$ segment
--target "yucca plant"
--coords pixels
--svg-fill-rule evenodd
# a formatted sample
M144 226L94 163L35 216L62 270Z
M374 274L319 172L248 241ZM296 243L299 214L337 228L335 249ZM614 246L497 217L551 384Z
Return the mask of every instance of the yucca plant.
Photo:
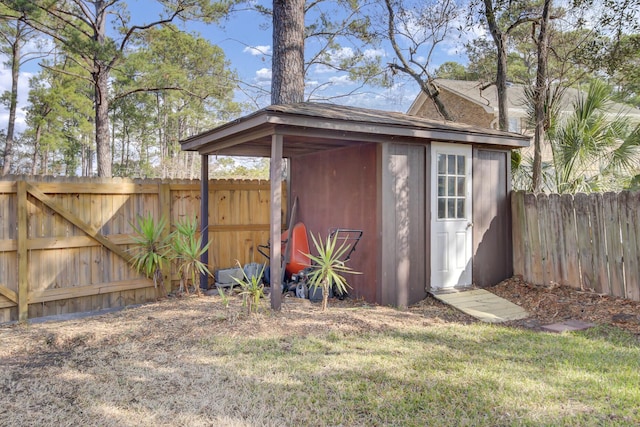
M157 296L159 293L159 288L162 288L161 295L165 295L162 268L168 261L168 240L162 235L166 225L166 221L164 217L160 218L157 223L149 212L146 217L137 216L137 224L131 224L135 232L133 237L134 243L134 247L130 250L132 254L130 262L137 272L145 274L147 277L152 278Z
M243 269L243 279L233 278L240 286L241 290L240 294L243 298L243 305L247 307L247 313L250 314L259 310L261 298L265 297L264 290L264 286L262 282L262 277L265 269L265 265L263 265L261 270L257 275L247 276ZM239 261L236 261L238 267L242 268Z
M311 261L311 271L308 276L309 286L314 289L321 287L323 292L322 299L322 311L327 310L329 291L333 285L338 293L347 294L347 288L350 288L346 280L342 275L346 273L359 274L345 265L344 257L348 249L346 242L337 247L338 234L337 233L332 236L328 236L325 243L322 241L319 234L317 239L312 233L311 236L318 255L305 254Z
M196 294L200 296L200 288L196 280L199 275L204 274L211 275L207 265L200 260L201 255L208 249L210 242L202 248L202 237L197 237L197 224L196 220L185 219L177 222L175 231L170 235L170 244L172 253L171 257L177 266L180 279L180 291L184 291L188 296L189 292L189 282L194 286Z

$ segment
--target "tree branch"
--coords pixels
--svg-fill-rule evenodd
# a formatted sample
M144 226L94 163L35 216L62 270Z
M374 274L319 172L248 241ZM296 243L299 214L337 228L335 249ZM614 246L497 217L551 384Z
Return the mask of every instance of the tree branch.
M91 78L74 73L70 72L66 70L54 67L51 67L44 64L39 64L42 68L58 73L64 74L73 77L87 81L91 83L91 84L95 84Z
M175 86L167 86L165 87L158 87L138 88L123 92L114 96L113 100L117 100L136 93L144 92L146 93L150 92L169 91L178 91L183 92L193 97L197 98L201 100L205 100L210 96L202 96L188 90L184 88Z

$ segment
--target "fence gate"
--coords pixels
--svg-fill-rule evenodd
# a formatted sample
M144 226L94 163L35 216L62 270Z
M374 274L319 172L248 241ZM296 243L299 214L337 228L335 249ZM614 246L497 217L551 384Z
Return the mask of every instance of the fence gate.
M106 179L90 179L74 180L66 178L38 182L21 180L0 182L0 322L130 305L154 300L158 297L152 281L135 272L128 263L136 217L150 214L157 219L164 217L169 219L164 232L167 236L177 221L187 218L199 220L200 186L199 181L177 181ZM232 266L236 259L242 263L260 261L255 246L268 240L269 228L269 182L247 181L212 181L210 185L209 206L210 241L209 264L211 269ZM164 272L167 291L177 282L177 274L175 268Z

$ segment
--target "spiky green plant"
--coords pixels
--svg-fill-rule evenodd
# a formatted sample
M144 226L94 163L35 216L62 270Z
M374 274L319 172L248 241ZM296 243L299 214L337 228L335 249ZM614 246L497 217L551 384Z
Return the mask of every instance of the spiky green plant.
M263 264L261 271L256 275L249 277L246 274L243 269L243 279L233 278L240 286L241 290L240 294L243 298L243 305L247 307L247 313L250 314L259 310L261 298L265 298L264 290L264 286L262 282L262 277L266 266ZM240 262L236 261L238 268L242 268Z
M559 122L557 126L550 128L547 135L551 144L555 169L556 190L561 193L604 191L617 191L624 187L629 178L638 173L638 166L640 159L640 127L631 128L626 118L621 114L609 115L612 98L612 89L600 81L592 81L586 96L581 96L574 104L574 111L566 120Z
M211 276L208 266L200 260L201 256L208 248L211 242L202 247L202 237L197 235L197 220L184 219L176 223L176 228L170 237L170 244L172 252L171 256L177 267L180 280L180 291L184 291L188 296L189 292L189 282L193 285L197 294L200 295L200 288L196 280L199 275L204 274Z
M164 283L162 271L162 267L168 262L168 243L167 239L163 234L166 224L166 220L163 216L157 223L149 212L145 217L138 215L136 224L131 224L135 232L133 237L134 247L130 250L132 254L130 262L137 272L145 274L147 277L152 278L157 295L160 287L162 295L164 295Z
M322 311L327 310L329 291L333 285L339 293L346 294L349 287L346 279L341 275L346 273L359 274L359 273L346 266L343 260L348 249L348 245L344 242L337 247L338 233L328 237L324 243L318 234L318 239L311 233L312 239L318 255L305 254L311 261L311 271L308 276L310 287L314 289L321 287L323 292L322 305Z
M223 306L227 309L228 309L230 302L229 298L226 293L224 289L220 286L216 285L217 290L222 302Z

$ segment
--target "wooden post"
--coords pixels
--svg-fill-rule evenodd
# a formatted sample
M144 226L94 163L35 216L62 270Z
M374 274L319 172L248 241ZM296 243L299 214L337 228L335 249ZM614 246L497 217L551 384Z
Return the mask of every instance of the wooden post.
M170 184L166 183L160 183L158 186L159 207L160 217L165 219L165 227L162 233L162 238L167 239L169 235L172 221L171 218L171 201ZM165 294L171 292L172 287L171 276L171 265L168 263L164 265L163 264L162 273L165 290Z
M274 310L280 310L281 306L282 291L281 284L282 279L281 250L282 216L281 218L282 206L282 185L283 163L282 159L283 149L283 136L276 134L272 136L270 170L270 192L271 196L270 207L270 262L271 308Z
M201 202L200 206L201 240L201 249L207 246L209 242L209 226L208 211L209 189L208 181L209 177L209 172L208 155L204 154L201 157ZM200 289L208 289L208 279L207 274L202 273L200 276ZM201 258L200 260L203 264L208 265L208 250L206 250L201 254Z
M18 222L17 231L17 247L18 269L18 317L21 322L28 320L28 277L27 242L27 183L24 181L17 181L17 218Z
M524 245L526 228L524 216L524 192L520 191L515 191L511 193L511 202L512 234L513 262L514 275L520 275L524 278Z

